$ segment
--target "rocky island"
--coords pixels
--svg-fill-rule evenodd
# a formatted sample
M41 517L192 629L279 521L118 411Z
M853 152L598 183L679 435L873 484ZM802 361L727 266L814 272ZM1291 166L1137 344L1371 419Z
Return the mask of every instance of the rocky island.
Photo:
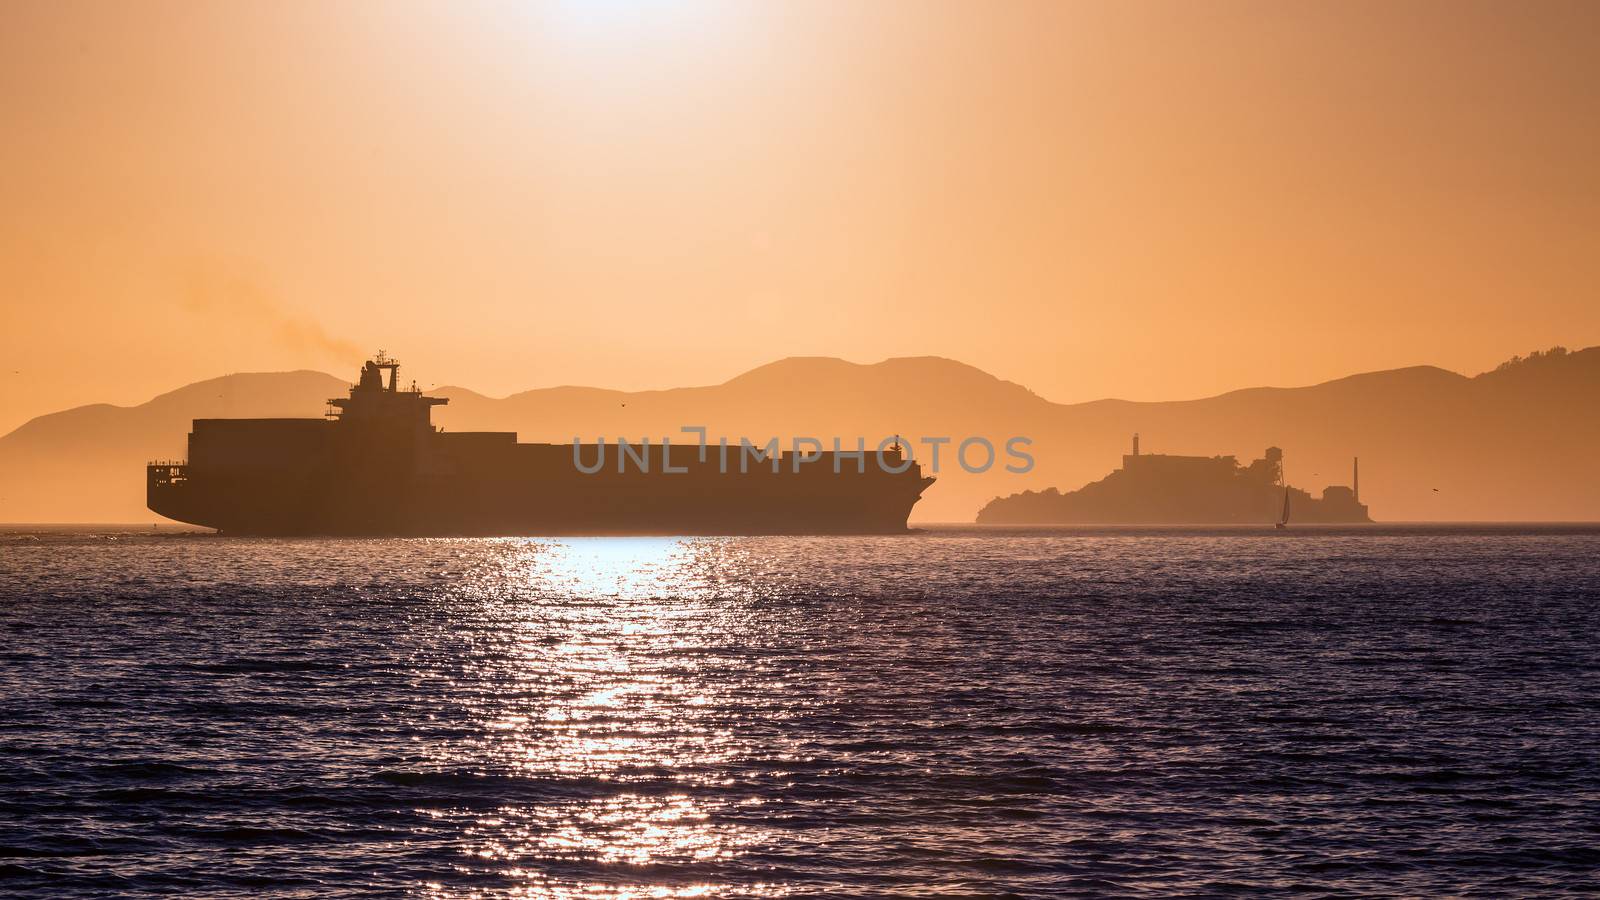
M1123 456L1122 468L1075 491L1028 491L992 500L977 514L979 524L1200 524L1371 523L1366 506L1359 501L1359 463L1353 470L1353 485L1326 486L1320 499L1284 483L1281 448L1268 447L1262 457L1243 467L1234 456L1187 456L1139 453L1138 437L1134 435L1133 452Z

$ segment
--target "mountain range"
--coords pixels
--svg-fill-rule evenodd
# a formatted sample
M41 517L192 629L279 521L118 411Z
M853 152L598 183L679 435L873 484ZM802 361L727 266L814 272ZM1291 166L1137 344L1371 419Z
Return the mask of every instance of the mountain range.
M679 429L704 425L712 436L789 439L798 434L853 444L899 434L927 466L930 436L953 439L941 448L939 479L913 513L914 522L971 521L979 507L997 495L1048 488L1074 489L1115 469L1135 432L1142 434L1142 452L1257 457L1269 444L1283 447L1289 482L1315 492L1328 483L1348 484L1352 457L1361 457L1361 495L1378 521L1598 520L1600 508L1600 346L1580 351L1536 353L1472 377L1426 366L1367 373L1305 387L1247 389L1192 401L1052 403L1022 387L956 361L935 357L899 358L864 365L831 358L788 358L754 369L720 385L634 392L570 386L536 389L496 399L456 386L428 392L451 401L435 412L435 422L448 430L515 430L525 442L672 437L675 444L694 440ZM130 408L96 404L38 417L0 439L0 522L143 522L156 518L144 506L143 464L150 459L183 457L191 418L316 416L349 382L318 371L232 374L189 385ZM957 442L983 436L1001 450L1000 463L982 475L964 472L951 456ZM1011 437L1026 437L1036 466L1024 475L1003 470L1005 442Z

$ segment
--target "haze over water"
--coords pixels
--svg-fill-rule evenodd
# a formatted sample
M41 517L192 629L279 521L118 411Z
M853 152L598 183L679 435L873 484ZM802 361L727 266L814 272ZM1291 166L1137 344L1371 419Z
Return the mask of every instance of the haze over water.
M0 547L0 808L0 886L8 893L288 896L723 896L1198 892L1302 886L1403 894L1577 892L1597 869L1600 642L1596 528L1463 528L1323 530L938 531L898 538L277 541L94 532L9 533Z

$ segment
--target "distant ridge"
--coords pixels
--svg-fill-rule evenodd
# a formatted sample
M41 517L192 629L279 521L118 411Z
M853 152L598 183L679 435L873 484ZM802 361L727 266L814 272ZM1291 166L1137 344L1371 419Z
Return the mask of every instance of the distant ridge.
M1600 362L1600 347L1580 351L1537 354L1471 378L1428 365L1358 374L1311 386L1247 388L1200 400L1161 402L1106 400L1063 406L966 364L938 357L896 358L866 365L825 357L787 357L715 385L635 392L568 386L531 390L496 399L456 386L430 392L452 400L435 418L449 430L515 430L526 441L659 436L692 441L679 427L705 425L713 436L846 438L987 436L999 447L1014 434L1030 437L1037 466L1027 476L995 471L976 477L951 464L951 445L942 449L940 478L913 514L919 521L968 521L992 497L1030 489L1074 489L1115 469L1133 431L1142 432L1147 452L1256 457L1268 445L1281 446L1292 482L1315 491L1327 483L1347 483L1350 456L1362 456L1362 496L1378 520L1600 520ZM348 377L298 371L237 374L195 383L129 408L97 404L38 417L0 439L0 521L151 521L143 503L142 464L149 458L182 457L190 420L197 417L318 416L348 385ZM927 447L911 444L925 462Z
M148 423L178 422L186 425L192 418L242 416L298 416L319 414L327 398L343 394L349 382L318 371L299 370L290 372L233 374L197 382L159 395L137 406L123 407L104 403L87 405L36 417L14 430L0 441L57 440L75 430L89 430L101 435L122 433Z

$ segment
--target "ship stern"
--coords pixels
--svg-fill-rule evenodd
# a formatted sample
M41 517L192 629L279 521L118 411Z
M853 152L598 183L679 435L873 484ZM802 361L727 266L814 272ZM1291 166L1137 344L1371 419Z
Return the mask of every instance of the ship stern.
M186 463L170 461L157 461L146 465L147 508L164 517L189 524L206 525L196 519Z

